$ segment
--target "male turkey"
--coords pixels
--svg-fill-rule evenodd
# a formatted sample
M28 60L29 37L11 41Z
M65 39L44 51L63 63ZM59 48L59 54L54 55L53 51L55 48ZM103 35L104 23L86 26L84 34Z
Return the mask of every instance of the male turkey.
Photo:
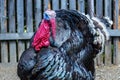
M30 47L30 48L24 51L19 61L18 66L18 76L19 76L21 80L94 80L95 76L94 75L95 70L94 65L94 59L99 52L100 54L103 50L105 41L108 40L109 36L107 32L106 27L111 27L112 23L109 19L105 18L97 19L99 18L94 18L90 19L89 16L80 13L74 10L56 10L55 12L53 11L46 11L44 14L44 18L41 22L40 26L36 33L33 36L31 40Z

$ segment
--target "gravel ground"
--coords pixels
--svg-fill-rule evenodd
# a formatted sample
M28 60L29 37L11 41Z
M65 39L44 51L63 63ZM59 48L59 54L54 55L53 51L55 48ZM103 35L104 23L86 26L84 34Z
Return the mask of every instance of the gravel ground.
M16 63L12 64L5 63L7 64L1 64L0 62L0 80L20 80L17 76L16 72L17 66L16 68L17 63L15 64Z
M96 67L96 80L120 80L120 66L112 66L110 67L102 67L100 68ZM21 80L17 77L16 70L17 63L15 64L16 63L13 64L9 64L11 63L7 64L9 63L3 64L0 63L0 80Z
M120 80L120 66L114 66L116 65L110 67L106 67L96 68L96 80Z

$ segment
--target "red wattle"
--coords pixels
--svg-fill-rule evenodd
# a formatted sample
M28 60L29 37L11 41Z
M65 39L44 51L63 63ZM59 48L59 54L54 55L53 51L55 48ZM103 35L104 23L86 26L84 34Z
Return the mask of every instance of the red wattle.
M37 51L38 51L43 47L48 47L50 44L49 37L50 39L50 27L52 27L52 35L55 40L56 30L56 26L55 19L51 19L48 21L49 20L45 20L43 19L40 26L39 27L35 35L33 40L32 45L35 49Z

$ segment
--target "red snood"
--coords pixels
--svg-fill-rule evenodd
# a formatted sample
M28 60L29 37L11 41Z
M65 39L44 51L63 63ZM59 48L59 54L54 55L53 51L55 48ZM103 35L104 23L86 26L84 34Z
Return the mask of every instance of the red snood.
M35 49L37 51L38 51L43 47L48 47L50 44L49 37L50 39L50 26L52 30L52 35L55 40L56 30L56 25L55 18L50 18L52 19L48 20L43 19L35 35L33 40L32 45Z

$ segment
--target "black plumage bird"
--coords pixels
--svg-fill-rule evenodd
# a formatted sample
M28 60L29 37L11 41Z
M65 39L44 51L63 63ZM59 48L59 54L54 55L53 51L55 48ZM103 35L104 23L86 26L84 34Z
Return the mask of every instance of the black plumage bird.
M111 22L106 18L98 19L99 18L94 18L90 19L89 16L82 14L74 10L56 10L56 18L55 16L56 22L56 36L53 40L53 38L51 35L49 39L50 43L51 44L47 47L45 47L41 48L41 50L36 52L34 49L34 47L32 45L33 39L34 41L34 36L32 37L30 45L30 48L28 49L24 52L23 53L19 61L18 66L18 76L19 76L21 80L94 80L95 76L94 75L95 70L94 65L94 59L99 52L100 54L103 50L105 41L108 40L108 34L106 28L111 26ZM36 34L37 33L33 34L36 35Z

